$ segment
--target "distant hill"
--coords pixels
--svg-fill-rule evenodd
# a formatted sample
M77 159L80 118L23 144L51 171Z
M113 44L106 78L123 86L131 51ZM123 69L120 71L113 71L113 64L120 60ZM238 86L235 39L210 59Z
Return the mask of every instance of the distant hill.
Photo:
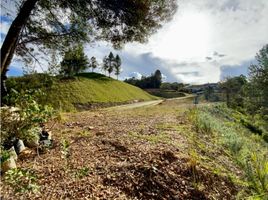
M93 108L101 106L104 107L136 101L143 101L156 99L158 98L149 94L141 89L126 83L105 76L97 73L82 73L70 79L49 76L45 74L37 74L20 77L13 77L8 79L7 84L8 88L13 88L18 91L22 91L28 89L40 89L45 92L45 96L40 97L39 102L45 104L49 104L56 108L64 111L81 110Z

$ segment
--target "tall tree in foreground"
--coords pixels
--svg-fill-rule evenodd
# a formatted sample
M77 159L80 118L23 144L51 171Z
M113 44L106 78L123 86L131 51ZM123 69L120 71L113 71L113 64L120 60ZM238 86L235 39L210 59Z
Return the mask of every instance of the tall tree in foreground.
M94 70L95 69L99 66L97 65L99 65L95 57L93 57L95 56L91 57L89 66L92 70L93 73Z
M64 75L68 76L72 76L87 69L88 65L88 59L84 52L83 47L82 45L78 45L78 46L70 48L64 55L63 59L61 63L61 71Z
M121 72L121 63L122 65L121 59L118 54L117 56L116 54L115 61L115 74L117 77L117 81L118 79L118 77Z
M6 77L6 73L15 53L25 59L26 57L38 60L36 52L37 49L44 54L48 54L47 49L56 49L62 52L66 51L66 46L70 46L71 43L90 42L96 40L102 40L111 41L115 48L120 48L124 43L134 41L143 42L147 41L149 35L156 32L164 22L169 21L176 11L176 0L148 0L144 1L130 0L103 0L99 1L87 0L21 0L17 14L8 31L1 48L1 97L6 96L6 90L4 84Z

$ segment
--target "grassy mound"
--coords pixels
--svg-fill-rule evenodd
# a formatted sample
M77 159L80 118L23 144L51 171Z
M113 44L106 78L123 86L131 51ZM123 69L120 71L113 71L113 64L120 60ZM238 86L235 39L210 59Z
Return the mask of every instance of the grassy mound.
M13 88L18 91L22 91L28 89L40 89L45 92L46 95L39 98L40 103L50 104L54 107L66 111L70 111L78 109L85 109L100 105L103 106L108 106L116 104L120 104L130 102L136 100L141 101L157 99L154 97L142 90L136 87L123 82L112 79L105 76L101 74L93 73L82 73L75 77L66 79L66 78L53 77L43 74L28 75L23 77L11 78L10 79L7 84L9 88Z

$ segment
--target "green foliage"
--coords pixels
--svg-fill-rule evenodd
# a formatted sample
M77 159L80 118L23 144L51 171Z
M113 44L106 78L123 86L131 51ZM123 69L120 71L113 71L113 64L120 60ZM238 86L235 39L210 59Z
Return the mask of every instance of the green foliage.
M15 193L34 192L38 192L40 187L37 183L37 178L33 171L28 170L18 169L11 169L5 173L5 178L4 176L5 183L12 187L13 188Z
M161 70L156 70L155 73L150 76L146 77L142 76L141 79L142 80L139 80L133 77L128 79L125 79L124 82L134 85L143 89L154 88L160 88L160 86L162 82L162 75L160 71Z
M95 56L91 57L89 65L89 69L90 67L92 69L92 73L94 70L95 69L99 66L97 65L99 65L95 57L93 57Z
M121 72L121 63L122 65L121 59L118 54L117 56L116 54L115 61L115 74L117 77L118 80L118 76Z
M68 140L64 139L62 139L61 142L61 152L64 159L68 159L70 156L70 147L69 149L70 145L70 142Z
M226 96L226 102L228 107L233 107L231 108L239 107L243 107L244 103L243 95L243 85L244 87L247 83L246 77L244 75L240 75L240 76L229 78L228 77L225 81L220 84L221 89L223 90Z
M252 198L259 197L262 199L268 198L268 171L267 148L267 144L262 140L261 136L253 134L237 119L240 119L242 114L238 114L237 111L232 110L221 104L208 106L193 109L188 112L188 118L193 124L198 134L203 134L215 138L216 145L225 149L226 148L230 153L231 158L239 165L244 172L248 185L252 192Z
M266 44L259 52L256 56L257 64L252 64L249 68L249 76L250 84L245 88L246 92L246 98L247 102L246 107L250 112L256 114L256 113L260 113L263 115L268 115L268 44Z
M136 100L152 100L157 98L154 97L140 89L120 81L115 80L107 77L101 74L95 73L82 73L74 77L76 78L71 80L72 79L63 80L59 77L53 77L53 85L50 89L46 90L41 90L46 94L39 96L36 99L40 104L45 105L49 104L58 110L67 111L71 111L76 110L76 104L86 105L90 105L92 103L108 103L113 102L118 103L131 101ZM15 85L19 88L22 87L19 92L24 91L24 87L27 88L32 85L31 81L28 77L24 77L12 78L16 81ZM38 84L43 89L42 83L43 81L40 77Z
M89 65L88 59L83 50L83 47L80 43L80 45L73 47L72 47L66 52L65 53L63 59L61 63L61 73L65 75L66 76L72 76L81 72L88 68L88 63Z
M261 197L264 199L268 198L268 161L266 156L255 153L252 153L250 157L248 162L246 164L246 172L248 180L249 180L250 186L252 188L255 190L259 197Z
M1 163L3 163L9 159L10 157L10 153L6 150L1 149Z
M13 137L22 139L28 138L33 136L33 130L37 127L39 127L41 123L45 123L46 122L53 117L54 113L52 107L48 106L43 106L39 104L35 101L35 94L40 96L40 91L27 91L21 94L13 90L9 97L8 102L15 107L1 107L1 115L2 119L1 124L1 145L9 140Z
M184 86L184 84L182 83L175 82L171 83L167 82L162 82L164 83L161 83L160 89L167 90L173 90L177 91L183 88Z
M80 179L86 176L88 176L88 175L90 171L91 170L87 167L83 167L83 168L77 170L75 174L75 178L76 177Z

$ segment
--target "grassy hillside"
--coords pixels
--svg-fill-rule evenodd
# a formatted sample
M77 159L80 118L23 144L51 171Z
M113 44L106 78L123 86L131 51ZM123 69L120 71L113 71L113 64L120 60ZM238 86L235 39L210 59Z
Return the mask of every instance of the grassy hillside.
M100 74L94 73L83 73L71 79L64 79L57 77L50 77L43 74L39 74L15 78L11 78L8 83L9 88L14 88L19 91L22 91L26 89L40 89L45 92L45 96L40 97L39 100L42 103L51 104L53 107L63 109L61 110L68 111L74 110L77 108L84 109L89 108L96 105L100 105L105 106L110 105L130 102L136 100L142 101L156 99L156 97L154 97L142 90L136 87L123 82L112 79Z

